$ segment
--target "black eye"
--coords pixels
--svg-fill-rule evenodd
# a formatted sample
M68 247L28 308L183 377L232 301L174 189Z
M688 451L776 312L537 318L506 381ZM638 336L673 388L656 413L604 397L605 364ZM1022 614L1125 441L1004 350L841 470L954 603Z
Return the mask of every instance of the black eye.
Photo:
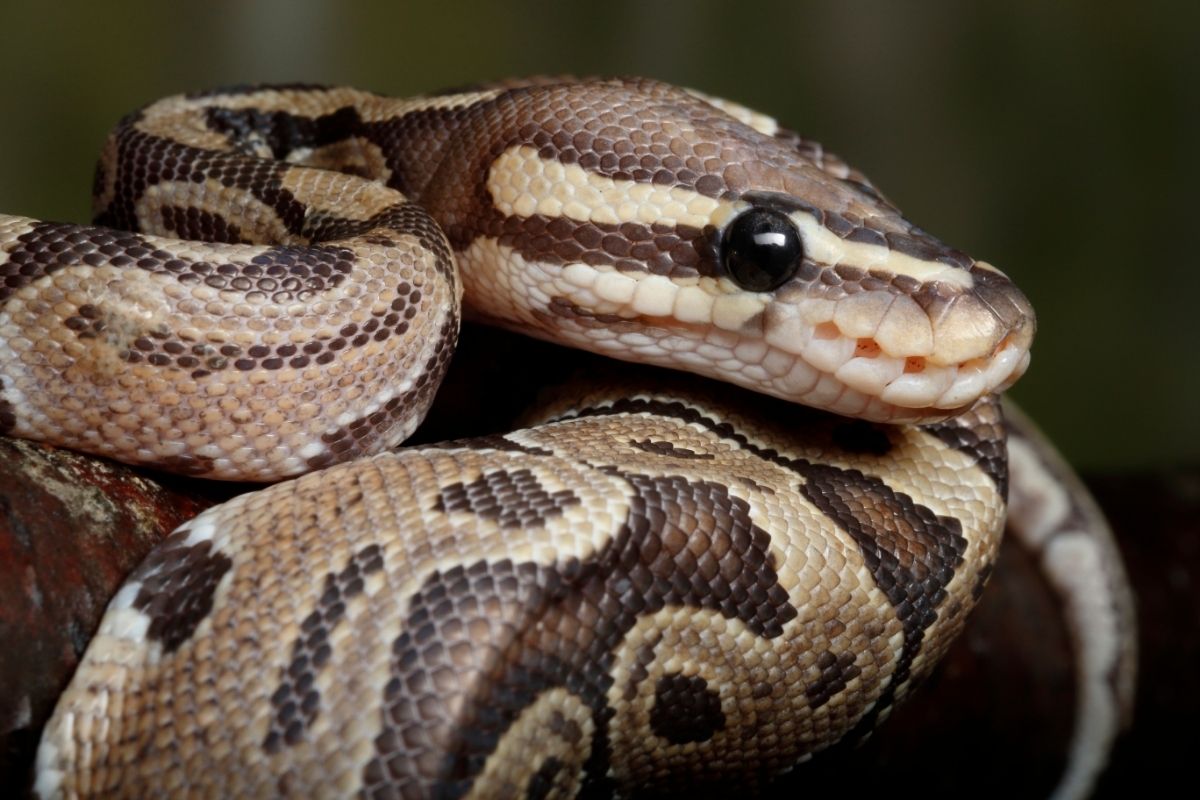
M727 227L722 240L721 255L726 273L742 288L752 291L768 291L781 285L797 271L803 257L803 248L797 228L785 214L771 209L751 208L734 219Z

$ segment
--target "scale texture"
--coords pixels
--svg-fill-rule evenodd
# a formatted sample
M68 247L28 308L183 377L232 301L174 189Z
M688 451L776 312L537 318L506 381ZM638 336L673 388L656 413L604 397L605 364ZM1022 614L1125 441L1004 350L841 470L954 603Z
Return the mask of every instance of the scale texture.
M1009 473L998 393L1026 370L1035 322L1028 301L1006 276L914 227L859 173L819 146L734 103L646 80L549 81L542 79L400 101L346 88L295 86L237 89L162 100L128 116L109 137L95 178L95 226L0 217L0 432L199 476L264 482L303 475L212 509L179 528L132 574L113 602L41 742L36 791L46 796L192 794L205 796L556 797L756 788L820 750L865 736L937 661L985 585L1004 524ZM394 453L430 406L466 315L542 338L726 382L671 384L633 372L548 402L524 431ZM1099 607L1121 604L1119 561L1096 565ZM1123 668L1104 654L1087 669Z

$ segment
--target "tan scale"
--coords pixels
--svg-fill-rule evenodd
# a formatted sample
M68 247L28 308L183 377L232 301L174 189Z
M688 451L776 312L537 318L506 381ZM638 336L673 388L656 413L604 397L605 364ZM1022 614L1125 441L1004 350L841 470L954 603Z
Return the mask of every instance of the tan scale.
M641 79L531 80L402 101L347 88L262 87L164 99L129 116L108 138L98 173L95 227L0 217L0 432L203 476L261 481L321 470L220 505L185 525L154 551L117 595L42 739L36 789L42 796L404 796L505 797L761 788L772 777L838 743L864 735L928 672L962 625L994 558L1006 511L1003 427L995 395L1025 371L1035 321L1026 298L999 272L917 229L844 161L738 104ZM550 400L525 431L391 454L425 414L451 355L462 314L626 360L696 372L761 394L697 382L646 390L663 379L636 372ZM770 217L793 255L770 289L754 288L729 255L744 220ZM1084 585L1111 619L1128 619L1119 562L1097 555ZM1112 736L1080 737L1062 797L1085 793ZM1134 661L1108 644L1080 672L1090 681L1110 667L1128 694ZM1093 685L1080 718L1110 720L1113 698ZM1078 651L1119 636L1112 622L1080 627Z

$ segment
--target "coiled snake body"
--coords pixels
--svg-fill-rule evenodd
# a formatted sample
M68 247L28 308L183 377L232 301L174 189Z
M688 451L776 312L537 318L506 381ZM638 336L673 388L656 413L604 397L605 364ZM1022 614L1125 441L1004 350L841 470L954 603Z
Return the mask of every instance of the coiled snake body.
M399 102L354 90L296 86L235 90L162 100L124 119L109 139L95 180L96 227L0 217L0 432L203 476L267 481L311 472L207 511L166 539L119 591L43 738L36 789L44 795L153 794L451 797L565 796L759 784L841 739L862 736L937 661L984 585L1003 529L1008 475L998 392L1025 370L1034 322L1027 300L1004 276L912 226L858 173L818 146L737 105L653 81L530 81ZM690 370L761 394L630 371L552 399L523 431L391 453L428 409L459 334L459 297L475 318L624 359Z

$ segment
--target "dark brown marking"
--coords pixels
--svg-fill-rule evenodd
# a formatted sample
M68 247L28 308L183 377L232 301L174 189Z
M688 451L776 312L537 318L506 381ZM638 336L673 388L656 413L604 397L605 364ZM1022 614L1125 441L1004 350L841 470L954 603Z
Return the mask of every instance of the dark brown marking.
M805 497L853 538L877 584L892 604L904 631L904 644L885 693L867 716L872 719L893 702L896 690L910 677L911 664L921 646L925 631L938 617L937 609L946 598L946 589L962 559L968 541L962 536L960 520L937 515L905 494L894 490L880 479L855 470L811 463L795 466L806 479L799 489Z
M380 244L391 244L391 239L380 235L390 232L416 237L424 249L434 255L436 268L440 274L452 281L456 279L456 271L452 255L446 240L437 224L422 207L414 203L400 203L382 211L365 220L349 220L324 214L310 214L305 222L304 235L314 242L333 242L350 240L359 237L366 237ZM420 301L419 291L411 301L414 305Z
M575 221L564 217L547 217L535 215L528 217L497 217L494 223L483 227L479 235L490 236L529 259L555 264L584 263L592 266L609 265L623 272L660 274L675 278L716 277L723 273L716 248L717 231L711 227L700 229L686 226L648 225L636 223L605 224Z
M392 674L381 705L383 730L376 741L376 755L363 772L369 795L383 796L387 790L427 792L436 785L450 798L464 795L507 728L542 692L562 686L590 707L595 727L590 758L585 767L585 791L608 792L607 778L610 669L614 651L639 618L668 606L709 609L740 621L759 636L776 637L798 613L778 581L769 535L751 522L748 503L730 494L723 485L676 476L656 477L613 473L628 482L632 493L626 522L612 540L587 560L568 559L552 564L477 561L433 574L409 601L405 630L393 645ZM438 675L449 676L469 651L470 663L494 665L486 681L449 682L449 691L434 696L431 688ZM415 742L409 749L398 748L397 742ZM451 720L450 708L462 708Z
M544 760L530 780L525 796L527 800L545 800L556 787L558 780L566 765L558 758L551 756Z
M966 545L959 520L937 515L905 494L894 490L880 479L858 472L781 456L777 451L754 444L727 422L719 422L680 402L633 399L623 399L609 405L582 410L574 416L600 416L614 414L648 412L699 425L753 453L804 477L800 489L806 498L850 534L859 547L875 579L895 609L905 633L904 646L884 695L861 721L850 738L858 739L872 728L879 713L891 705L896 692L910 676L910 667L927 629L937 617L937 609L946 597L945 588L961 561ZM763 398L756 401L766 417L785 422L795 432L803 429L810 444L819 444L824 437L833 437L828 430L831 420L836 427L838 417ZM998 400L986 397L964 419L965 426L999 416Z
M321 438L326 447L324 451L307 459L306 463L310 469L320 469L335 463L348 461L378 451L377 442L390 438L396 426L405 420L423 417L433 398L452 357L457 340L459 325L457 313L448 313L439 332L435 351L427 360L414 388L387 401L379 410L358 418L344 426L324 433ZM333 360L333 353L326 351L315 357L319 365ZM309 342L304 349L311 354L320 351L320 343Z
M662 676L658 681L655 690L654 702L649 717L651 728L657 736L677 745L687 743L708 741L716 733L724 729L726 721L719 695L708 687L707 681L702 676L687 676L676 673Z
M173 473L185 475L204 475L212 472L216 461L210 456L182 453L159 458L156 463L163 469Z
M699 453L690 449L677 446L667 441L656 441L647 439L645 440L632 440L628 443L634 447L645 452L668 457L683 459L710 460L716 457L711 453Z
M16 415L15 410L11 402L4 398L7 383L10 379L0 374L0 435L8 435L16 428Z
M502 528L523 528L544 526L548 519L561 515L567 507L580 504L580 498L568 488L551 493L547 491L529 469L519 469L514 471L498 470L492 471L469 483L458 482L442 488L433 509L447 513L466 512L496 521Z
M353 137L363 124L356 108L346 106L314 118L279 110L265 111L254 108L230 108L215 106L206 109L206 123L211 130L228 136L231 147L248 155L285 160L293 151L303 148L317 148Z
M633 329L639 327L638 317L624 317L614 314L593 312L569 301L562 297L553 297L547 305L550 312L555 315L570 320L584 327L591 329L597 329L602 328L612 330Z
M564 717L560 711L556 710L549 716L548 727L550 731L561 738L569 744L576 745L583 739L584 733L580 725L576 721Z
M299 91L317 93L328 91L329 87L322 84L301 82L283 82L268 85L243 83L216 88L190 92L185 95L189 99L219 98L227 96L238 96L270 92Z
M222 577L232 566L231 558L218 551L214 551L212 541L206 540L191 545L185 544L191 530L184 528L173 533L160 543L130 577L128 581L141 583L132 605L151 619L146 635L150 640L159 642L165 652L171 653L191 638L196 629L212 610L215 592Z
M341 284L352 271L356 256L350 249L338 245L288 246L269 247L245 261L232 261L220 264L184 259L173 253L155 247L141 235L102 227L60 223L40 222L19 237L9 250L7 260L0 264L0 303L27 283L69 266L102 264L170 275L184 285L202 284L225 290L263 293L278 301L324 291Z
M977 602L981 597L995 566L994 563L989 562L982 565L978 572L974 583L971 590L972 599Z
M364 591L364 577L383 568L382 552L378 545L372 543L353 555L343 570L325 575L324 588L316 607L301 623L301 633L292 644L290 664L281 671L278 687L271 696L272 718L262 746L269 753L275 753L285 746L292 746L301 742L320 710L321 696L315 684L317 676L332 655L331 636L345 615L347 601Z
M848 682L861 674L861 670L855 662L855 655L846 651L837 655L830 651L824 651L818 656L816 665L820 671L819 678L806 687L806 695L810 703L811 708L816 709L827 703L834 696L845 689Z
M180 238L202 241L239 244L249 244L249 240L243 238L238 225L218 215L197 208L168 205L161 208L164 228Z
M109 138L117 150L113 168L115 191L107 207L98 210L94 222L104 226L126 230L139 230L135 203L152 186L166 182L201 182L212 179L224 186L245 191L273 210L289 233L300 235L304 224L307 209L283 185L283 177L291 167L281 162L244 155L240 152L218 152L195 148L181 142L161 138L135 127L139 117L135 115L119 124Z

